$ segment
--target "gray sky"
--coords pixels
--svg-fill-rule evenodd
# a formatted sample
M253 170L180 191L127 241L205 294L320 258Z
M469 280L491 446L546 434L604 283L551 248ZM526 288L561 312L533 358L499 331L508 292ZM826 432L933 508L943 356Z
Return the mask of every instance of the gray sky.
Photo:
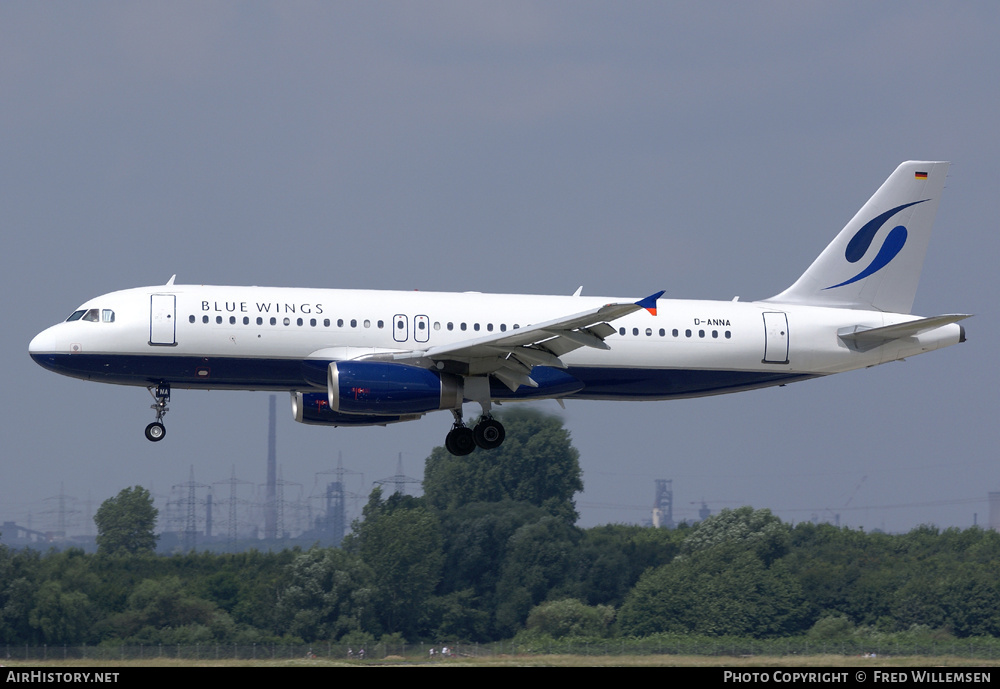
M582 526L647 519L656 477L673 479L677 518L692 517L703 499L713 511L745 504L770 508L785 520L841 517L841 524L899 531L922 523L963 527L988 520L987 491L1000 489L997 359L998 160L1000 7L996 2L686 3L399 3L5 2L0 5L0 280L9 318L1 330L3 394L0 518L42 526L59 490L93 505L135 483L164 495L194 469L199 482L265 479L267 394L175 390L163 443L149 444L141 431L153 416L146 390L79 382L41 370L26 355L30 338L96 295L128 287L177 282L572 294L640 297L662 288L672 298L764 299L792 283L901 160L953 160L914 309L922 315L967 312L968 343L907 361L780 388L706 399L655 403L541 402L537 407L562 415L581 454L586 490L578 499ZM340 453L369 482L395 473L398 452L412 476L451 424L447 412L388 428L332 429L295 425L285 395L279 397L279 459L283 476L309 492Z

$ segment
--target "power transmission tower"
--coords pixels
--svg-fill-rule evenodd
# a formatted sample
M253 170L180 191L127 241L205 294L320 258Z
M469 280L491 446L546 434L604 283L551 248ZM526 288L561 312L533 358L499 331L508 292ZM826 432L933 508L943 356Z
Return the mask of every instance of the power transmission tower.
M407 476L403 473L402 454L401 451L398 455L396 475L374 481L376 485L384 486L387 484L392 484L394 488L392 493L398 493L402 495L406 495L406 484L418 484L422 482L418 479Z
M231 551L235 551L238 534L237 504L249 504L249 501L238 499L237 494L238 485L253 485L253 482L237 479L235 472L235 465L233 465L231 471L231 478L225 481L215 482L216 485L229 485L228 513L227 526L227 535L228 545Z
M656 479L656 494L653 511L653 525L657 527L674 528L675 524L673 520L673 515L672 511L673 503L672 480Z
M45 502L55 502L56 505L54 509L43 510L41 514L54 515L56 526L54 530L56 535L60 538L66 538L71 521L70 520L71 515L77 515L81 512L76 509L71 509L67 503L76 503L76 498L66 495L63 483L61 481L59 495L48 498L45 498Z
M195 548L197 539L196 496L196 489L210 487L205 484L195 483L193 465L190 465L189 480L185 483L174 485L174 489L179 488L186 492L186 497L180 501L184 508L185 518L182 534L182 550L187 553Z
M315 483L313 498L323 500L323 514L315 519L315 528L330 539L334 545L339 545L346 533L349 525L347 513L347 499L358 501L364 499L360 493L347 490L345 479L348 475L360 476L360 484L365 485L364 476L361 472L357 472L344 469L342 459L342 453L338 452L337 468L332 472L317 472L316 477L316 482L321 481L320 477L332 473L337 480L326 483L323 493L315 496Z

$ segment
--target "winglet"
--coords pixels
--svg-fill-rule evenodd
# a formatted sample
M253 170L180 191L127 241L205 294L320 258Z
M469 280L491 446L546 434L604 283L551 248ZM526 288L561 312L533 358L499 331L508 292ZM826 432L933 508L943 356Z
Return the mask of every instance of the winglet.
M662 296L666 290L662 290L634 303L637 304L636 305L647 310L651 315L656 316L657 314L657 309L656 305L658 298Z

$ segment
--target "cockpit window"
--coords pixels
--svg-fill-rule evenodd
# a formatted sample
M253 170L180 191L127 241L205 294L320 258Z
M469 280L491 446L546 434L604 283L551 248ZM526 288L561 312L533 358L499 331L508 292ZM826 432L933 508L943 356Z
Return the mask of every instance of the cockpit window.
M73 312L66 320L66 322L81 320L91 322L115 323L115 312L110 309L83 309Z

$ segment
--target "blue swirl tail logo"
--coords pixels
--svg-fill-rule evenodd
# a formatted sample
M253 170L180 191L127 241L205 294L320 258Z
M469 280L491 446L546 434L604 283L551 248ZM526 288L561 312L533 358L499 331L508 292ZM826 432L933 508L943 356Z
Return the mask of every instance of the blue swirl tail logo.
M907 230L905 226L899 224L889 232L877 254L868 266L853 277L841 283L824 288L824 290L832 289L848 285L868 277L880 270L890 263L903 248L907 239ZM886 222L895 214L911 206L924 202L929 199L903 204L883 213L866 223L852 238L848 244L845 253L845 258L851 263L855 263L861 260L869 250L877 233Z

